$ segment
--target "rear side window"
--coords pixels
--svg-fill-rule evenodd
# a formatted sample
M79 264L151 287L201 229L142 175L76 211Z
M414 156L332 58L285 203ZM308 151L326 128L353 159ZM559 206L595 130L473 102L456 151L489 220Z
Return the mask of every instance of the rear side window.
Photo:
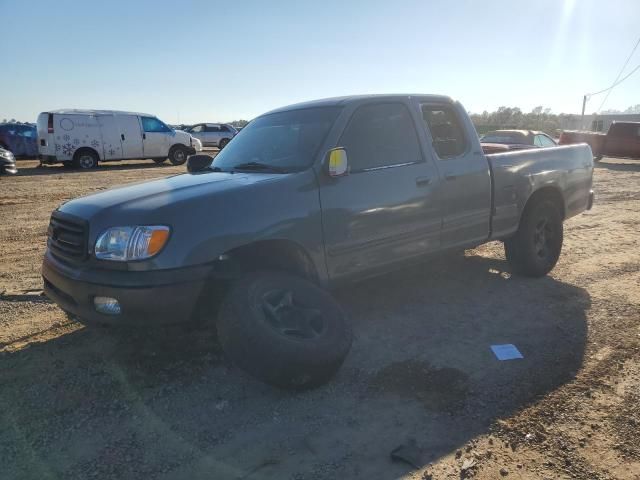
M216 125L207 125L205 129L206 132L220 132L220 127Z
M165 124L156 118L150 117L141 117L142 123L143 128L144 132L169 132L170 130Z
M352 172L356 172L388 166L415 163L421 160L419 145L414 123L406 106L400 103L387 103L362 106L356 110L343 134L339 146L346 148Z
M422 111L424 122L431 134L433 141L433 146L436 152L441 159L453 158L461 155L467 150L467 143L462 126L457 116L451 107L447 106L422 105Z

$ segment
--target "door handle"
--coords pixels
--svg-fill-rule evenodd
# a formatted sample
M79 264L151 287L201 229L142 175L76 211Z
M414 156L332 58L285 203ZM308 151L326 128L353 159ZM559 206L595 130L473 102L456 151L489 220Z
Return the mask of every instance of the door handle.
M457 179L457 175L451 174L446 174L445 177L446 180L451 181L455 180Z
M142 138L145 139L146 139L146 133L143 133Z
M123 134L121 134L121 140L125 141L123 140L125 140L125 135Z
M416 185L419 186L427 186L429 183L430 185L431 179L428 177L419 177L417 178L416 179Z

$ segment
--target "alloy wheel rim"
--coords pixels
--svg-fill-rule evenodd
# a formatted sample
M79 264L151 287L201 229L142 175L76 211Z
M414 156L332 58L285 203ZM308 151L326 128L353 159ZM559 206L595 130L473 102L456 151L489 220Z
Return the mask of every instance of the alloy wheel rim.
M300 304L294 296L292 290L278 289L269 291L262 296L260 304L266 323L282 335L286 337L307 340L311 340L317 338L324 332L325 324L320 310Z
M547 258L550 253L555 233L551 224L546 217L537 223L534 232L534 246L536 253L539 258Z
M80 157L80 164L82 168L91 168L93 165L93 158L88 155L84 155Z

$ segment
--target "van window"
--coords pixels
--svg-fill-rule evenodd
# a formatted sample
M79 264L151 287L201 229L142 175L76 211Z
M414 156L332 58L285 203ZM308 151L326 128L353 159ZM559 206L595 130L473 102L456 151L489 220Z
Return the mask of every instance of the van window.
M422 111L424 122L431 134L433 141L433 146L438 156L442 159L453 158L461 155L467 150L467 143L462 126L454 110L449 106L422 105Z
M220 132L220 127L216 125L206 125L205 130L207 132L213 132L215 133Z
M168 132L171 130L165 124L158 119L153 117L141 117L144 132Z
M404 104L398 103L382 103L362 106L356 110L342 136L338 146L346 148L352 173L383 167L417 162L421 160L420 150L416 131L410 113Z

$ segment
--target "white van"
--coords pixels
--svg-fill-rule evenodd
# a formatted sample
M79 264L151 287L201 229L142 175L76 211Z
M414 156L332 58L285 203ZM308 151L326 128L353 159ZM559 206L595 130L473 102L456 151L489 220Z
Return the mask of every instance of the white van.
M112 161L130 159L153 159L158 165L168 158L173 165L182 165L188 156L202 150L201 142L186 132L173 130L155 116L141 113L100 110L69 110L65 109L40 113L37 122L39 156L42 163L48 164L61 162L66 166L88 169L96 167L99 161Z

